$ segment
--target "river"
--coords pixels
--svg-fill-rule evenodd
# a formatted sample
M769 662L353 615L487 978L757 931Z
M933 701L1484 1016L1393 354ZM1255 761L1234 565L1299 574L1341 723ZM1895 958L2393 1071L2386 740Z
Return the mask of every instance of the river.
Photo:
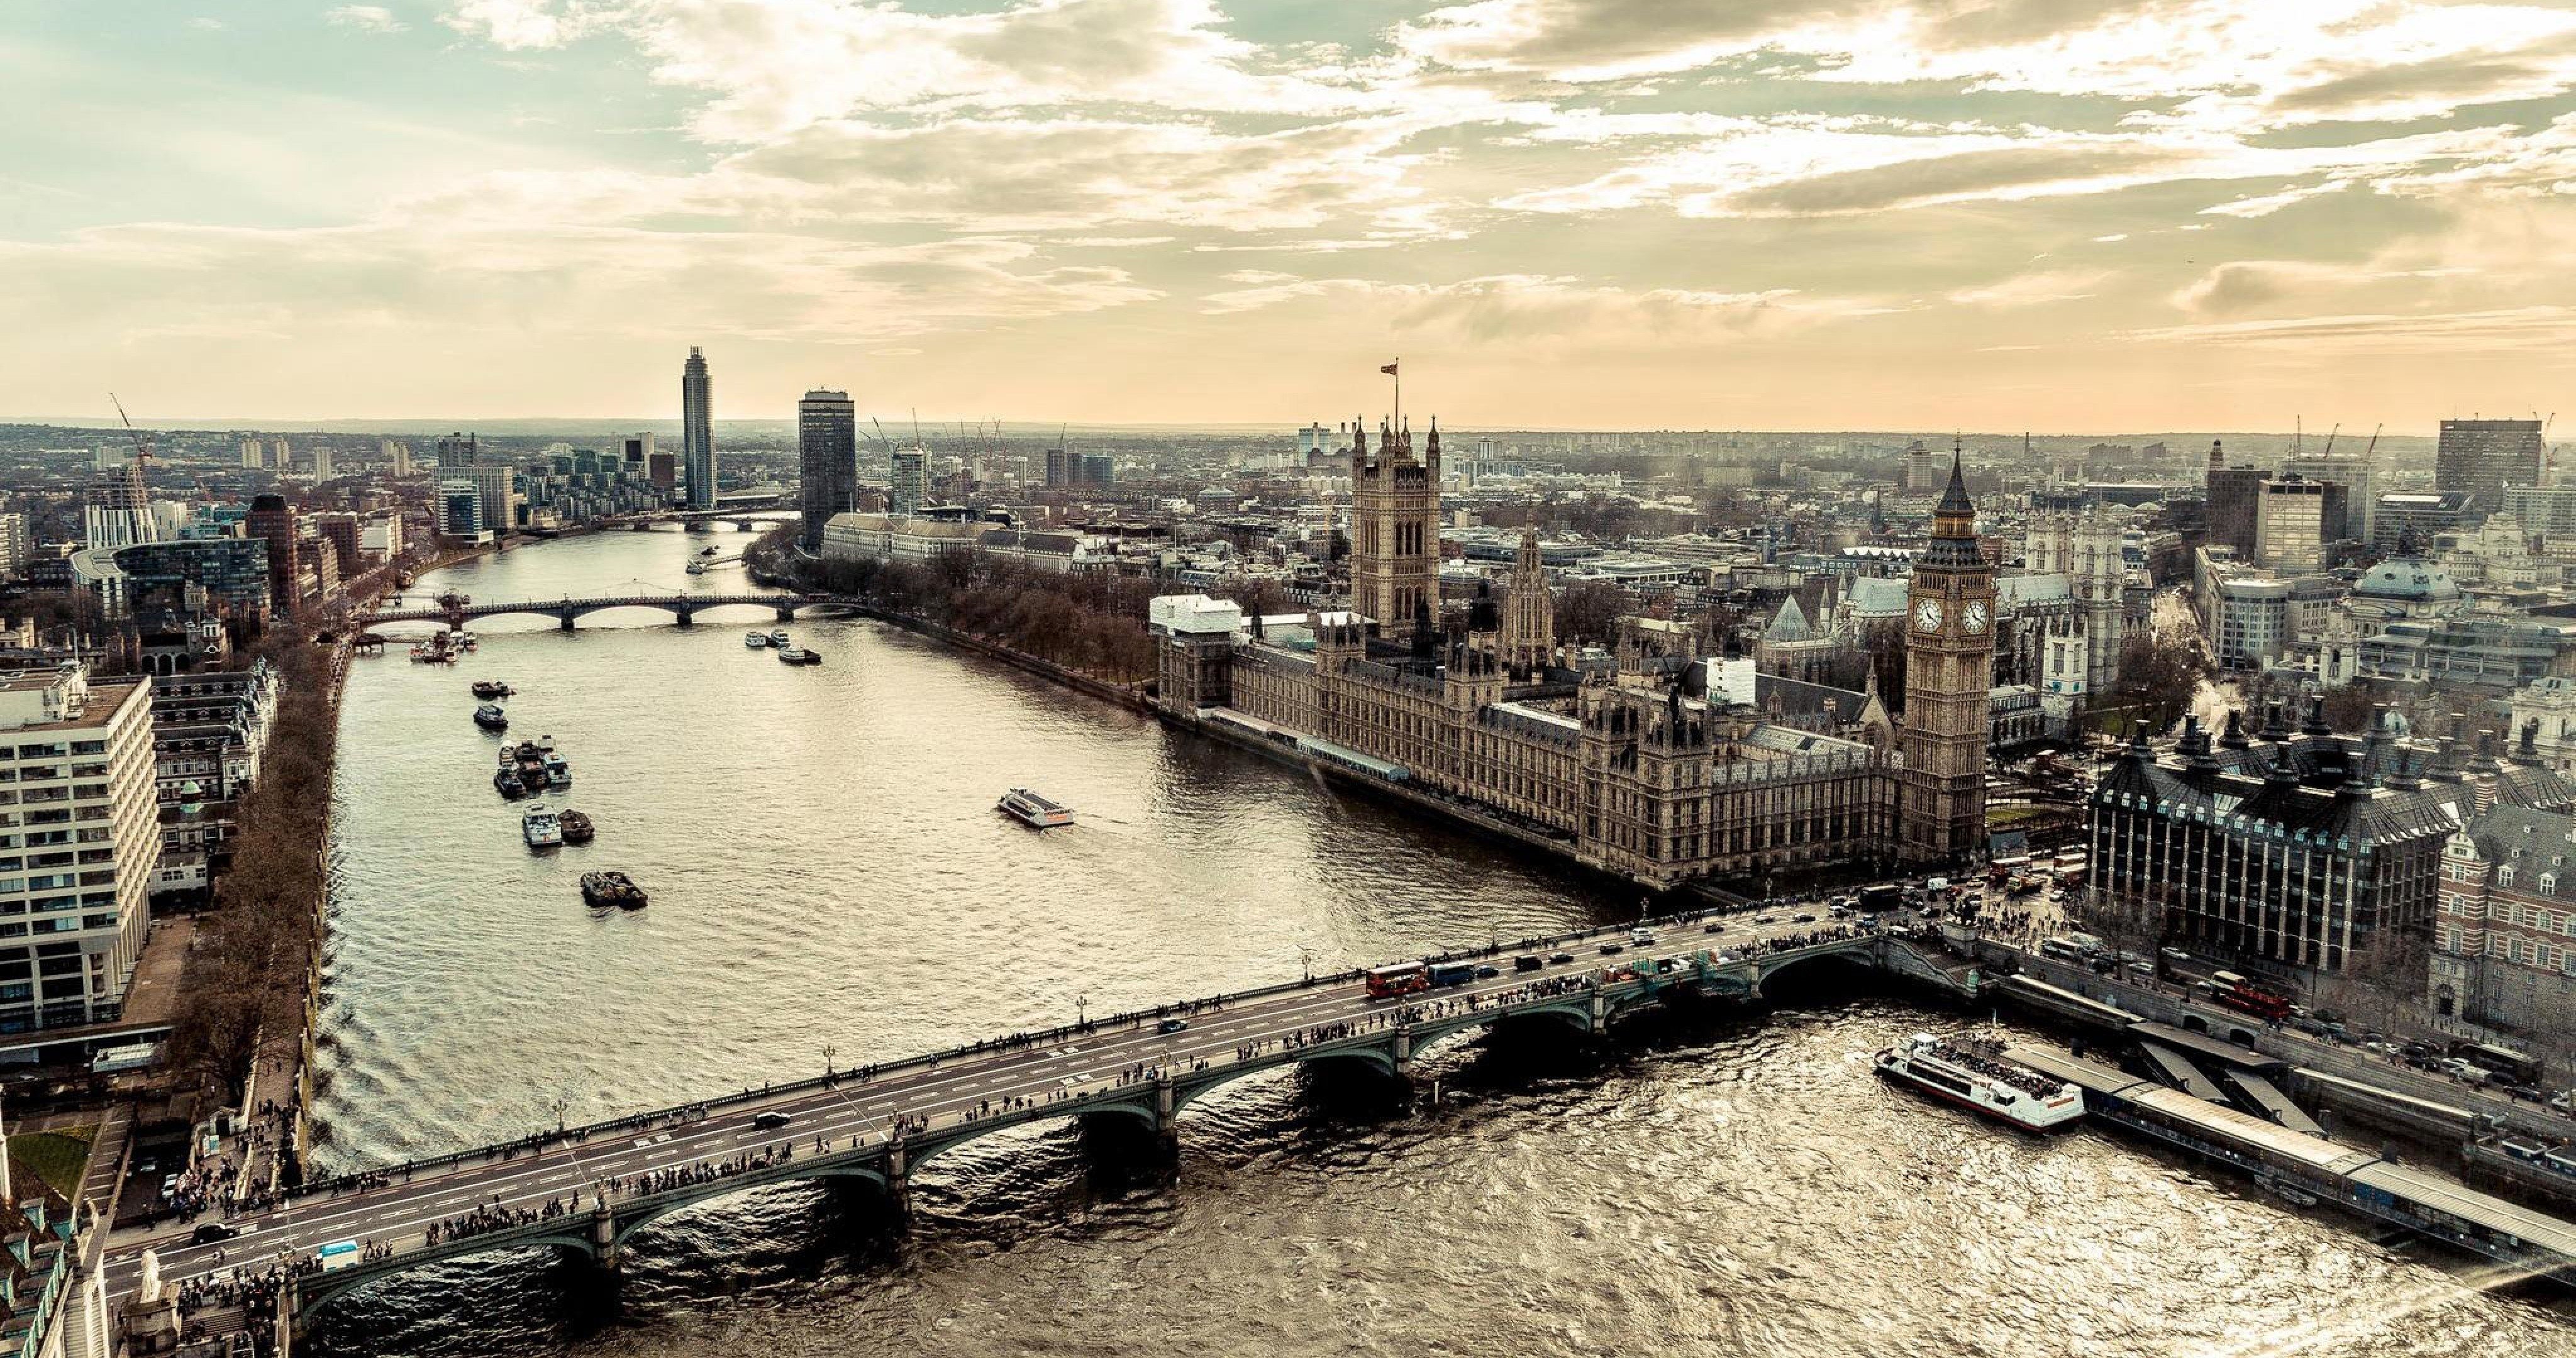
M1372 1086L1283 1074L1230 1085L1183 1115L1178 1163L1159 1168L1062 1127L975 1142L921 1171L909 1228L889 1229L865 1190L794 1186L718 1201L640 1233L613 1305L569 1266L526 1254L426 1269L341 1302L316 1334L326 1352L663 1358L707 1354L1471 1353L2492 1355L2576 1352L2576 1315L2562 1300L2471 1291L2467 1264L2090 1130L2033 1142L1879 1085L1866 1054L1910 1029L1947 1021L1892 994L1828 983L1764 1009L1660 1018L1604 1050L1473 1039L1439 1054L1446 1100L1405 1109ZM326 1171L420 1154L928 1047L1470 941L1555 931L1633 913L1629 897L879 623L806 619L791 626L827 663L795 669L741 643L767 612L714 609L688 630L651 611L480 622L481 649L452 670L390 656L357 661L344 698L315 1160ZM686 577L691 554L749 540L723 532L591 535L467 563L419 582L489 600L745 587L738 567ZM471 725L468 681L506 679L513 738L550 733L576 770L568 805L599 822L596 844L533 855L489 782L496 741ZM1078 827L1039 836L993 813L997 793L1027 784L1080 808ZM653 893L648 910L596 917L577 900L580 871L619 866Z

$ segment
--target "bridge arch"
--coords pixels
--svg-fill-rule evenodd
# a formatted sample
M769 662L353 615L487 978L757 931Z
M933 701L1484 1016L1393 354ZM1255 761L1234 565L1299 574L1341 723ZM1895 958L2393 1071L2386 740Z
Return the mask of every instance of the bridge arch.
M551 1228L544 1234L495 1240L487 1244L445 1252L422 1252L399 1254L371 1270L360 1270L344 1276L318 1275L328 1280L295 1289L293 1319L299 1328L337 1300L387 1281L436 1265L485 1255L548 1247L565 1254L592 1260L598 1255L588 1236ZM588 1218L564 1217L548 1223L550 1228L578 1224ZM471 1240L456 1243L473 1245Z

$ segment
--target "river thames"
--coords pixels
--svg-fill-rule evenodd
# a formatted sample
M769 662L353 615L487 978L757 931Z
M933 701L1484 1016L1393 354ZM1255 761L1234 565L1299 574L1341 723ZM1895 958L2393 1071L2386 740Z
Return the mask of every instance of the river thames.
M1158 1169L1064 1128L974 1142L921 1172L909 1228L890 1230L865 1190L796 1186L688 1211L638 1235L613 1310L569 1267L524 1254L420 1271L346 1300L316 1334L328 1352L665 1358L709 1354L1447 1353L2489 1355L2576 1352L2576 1313L2557 1298L2474 1292L2471 1265L2091 1130L2032 1141L1881 1086L1867 1055L1907 1031L1963 1020L1831 979L1769 1007L1659 1018L1601 1051L1475 1039L1437 1057L1447 1099L1406 1110L1372 1087L1283 1075L1233 1084L1183 1115L1179 1161ZM807 619L790 625L827 663L796 669L742 643L768 612L731 608L682 630L657 611L483 621L481 650L454 668L359 659L343 700L316 1160L326 1170L405 1158L779 1079L1114 1010L1634 914L1635 898L1335 792L1292 772L877 623ZM685 576L692 554L750 540L724 532L598 535L514 551L422 579L487 600L746 587L738 567ZM576 771L565 805L598 822L597 843L532 854L490 783L496 740L469 722L475 678L512 683L510 739L550 734ZM1079 826L1039 836L994 813L995 796L1018 784L1077 806ZM653 894L644 912L593 914L575 884L591 867L624 868Z

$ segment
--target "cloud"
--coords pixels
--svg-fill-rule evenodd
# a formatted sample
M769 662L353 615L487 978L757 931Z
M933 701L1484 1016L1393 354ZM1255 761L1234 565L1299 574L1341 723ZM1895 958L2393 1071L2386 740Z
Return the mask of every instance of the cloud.
M2413 314L2339 314L2163 327L2129 331L2125 338L2148 343L2217 344L2310 353L2331 349L2347 357L2366 355L2418 356L2432 352L2563 351L2576 337L2576 305L2541 304L2480 311Z
M186 21L187 27L195 30L208 32L223 31L226 26L221 19L210 16L193 16Z
M2113 273L2105 270L2062 269L2027 272L1991 283L1951 291L1948 300L1963 305L1992 309L2012 309L2062 301L2089 299Z
M1020 0L986 12L931 14L894 4L813 0L461 0L444 21L507 50L554 47L600 32L619 32L647 54L658 80L707 93L694 127L712 141L758 142L806 125L872 110L1002 110L1054 105L1120 103L1198 112L1321 113L1352 110L1363 100L1357 88L1279 66L1262 47L1228 35L1215 0Z
M1548 349L1608 342L1622 347L1740 336L1881 311L1877 306L1803 299L1792 289L1734 292L1670 288L1632 289L1546 275L1489 275L1438 285L1395 283L1349 277L1309 278L1267 271L1240 271L1224 276L1240 286L1203 296L1200 309L1207 314L1233 315L1325 299L1336 314L1362 326L1381 326L1395 333L1431 337L1460 346L1519 345Z
M331 26L379 34L391 34L407 31L408 25L402 22L388 9L380 5L344 4L324 11L323 17Z
M138 226L86 231L55 244L0 243L0 300L19 314L59 315L78 304L80 330L115 335L148 330L180 317L213 333L287 334L312 344L336 334L423 325L446 331L520 331L533 311L566 336L667 335L674 326L693 334L832 343L878 342L959 327L1012 323L1132 305L1160 295L1115 266L1046 267L1030 245L992 239L880 245L751 232L697 233L561 226L483 227L387 220L348 227L262 230L181 226Z

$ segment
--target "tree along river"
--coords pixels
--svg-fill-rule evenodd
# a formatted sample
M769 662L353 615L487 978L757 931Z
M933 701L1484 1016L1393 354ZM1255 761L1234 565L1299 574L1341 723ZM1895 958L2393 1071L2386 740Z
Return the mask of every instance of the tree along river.
M1367 1080L1287 1073L1244 1081L1192 1106L1169 1166L1058 1124L969 1144L921 1172L910 1227L892 1230L867 1189L791 1186L720 1200L640 1233L613 1302L570 1264L532 1253L464 1261L396 1279L340 1302L314 1336L332 1353L646 1356L1085 1353L2324 1354L2490 1355L2576 1352L2576 1310L2551 1293L2479 1294L2468 1263L2092 1129L2035 1141L1879 1084L1867 1056L1911 1029L1964 1021L1835 973L1768 1006L1654 1017L1599 1051L1544 1039L1466 1040L1432 1059L1448 1097L1408 1109ZM482 648L451 669L389 655L356 661L343 704L316 1164L325 1171L416 1156L785 1078L1096 1014L1462 944L1564 930L1633 914L1635 897L1350 797L1306 777L876 623L806 619L790 628L827 663L798 669L742 644L767 611L715 609L684 630L656 611L482 621ZM517 550L423 578L414 597L453 587L484 601L747 587L737 566L686 576L691 556L747 537L612 533ZM490 782L497 740L471 724L470 680L512 683L510 739L551 734L576 772L566 805L598 822L595 844L531 853ZM995 813L994 798L1019 784L1078 807L1077 827L1039 835ZM652 893L648 910L595 915L578 900L580 872L621 867Z

